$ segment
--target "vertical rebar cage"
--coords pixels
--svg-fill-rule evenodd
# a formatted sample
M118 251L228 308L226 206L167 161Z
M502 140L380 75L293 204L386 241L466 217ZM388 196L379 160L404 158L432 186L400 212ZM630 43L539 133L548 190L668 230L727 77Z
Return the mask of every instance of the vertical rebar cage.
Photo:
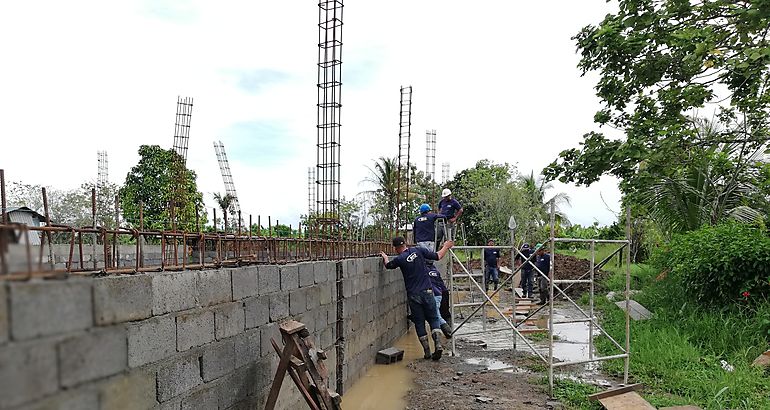
M308 167L308 217L315 211L316 201L316 183L315 168L311 167Z
M449 162L446 162L442 163L442 184L446 184L449 181L450 177L450 164Z
M217 159L222 176L226 194L230 195L232 198L232 211L236 216L241 210L231 171L224 147L223 143L221 141L215 142L214 141L214 146Z
M436 130L435 129L431 130L426 130L426 175L431 181L435 181L435 166L436 144Z
M412 90L412 86L400 87L399 142L397 168L397 197L396 210L395 231L406 230L406 225L409 217L414 211L408 208L409 199L409 185L411 177L410 153L411 147L411 122Z
M178 215L186 209L186 197L184 188L187 152L188 151L189 137L193 100L191 97L178 97L175 124L173 149L177 155L174 161L173 173L174 175L174 184L169 207L172 226L173 231L177 229L177 221L181 215ZM182 227L183 230L190 227Z
M316 203L316 221L328 231L339 224L338 210L340 197L340 123L341 101L342 30L343 0L329 0L319 2L319 29L317 75L317 172L316 181L318 188Z

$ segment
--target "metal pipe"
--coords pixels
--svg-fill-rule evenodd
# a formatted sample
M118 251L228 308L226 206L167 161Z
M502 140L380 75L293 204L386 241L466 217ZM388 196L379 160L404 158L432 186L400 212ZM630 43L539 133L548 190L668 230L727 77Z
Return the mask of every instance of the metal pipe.
M550 251L550 266L548 278L549 282L549 327L548 332L549 336L548 369L549 395L552 399L554 396L553 391L554 385L553 372L554 368L553 355L554 329L554 309L553 302L554 296L555 244L555 201L551 198L550 205L550 239L549 243Z
M625 299L625 350L626 355L624 363L624 384L628 383L630 360L630 280L631 248L631 223L630 206L626 206L626 238L628 245L626 251L626 276Z
M621 358L628 358L628 354L619 354L615 355L600 357L596 357L592 359L581 360L565 362L559 362L552 365L554 368L588 363L593 362L611 360Z

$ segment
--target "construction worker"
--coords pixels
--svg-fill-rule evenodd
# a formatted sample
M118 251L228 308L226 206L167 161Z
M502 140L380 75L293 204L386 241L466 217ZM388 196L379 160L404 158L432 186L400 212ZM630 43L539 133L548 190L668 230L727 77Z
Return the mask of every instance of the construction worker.
M522 266L520 271L521 278L520 285L524 298L534 298L533 287L533 273L534 267L533 263L535 262L536 257L533 257L534 252L528 242L521 245L520 253L516 258L518 264Z
M500 252L498 248L485 248L483 252L485 263L485 291L488 291L490 282L494 283L494 290L497 290L499 282ZM494 246L494 240L489 239L487 243L488 247Z
M551 262L551 256L549 252L542 243L538 243L536 249L537 259L535 265L538 270L544 275L537 273L539 276L539 290L540 298L539 305L544 305L549 302L550 295L550 291L548 275L549 275Z
M457 200L452 197L452 193L450 189L446 188L442 190L442 198L439 204L439 213L447 219L446 224L446 229L442 226L440 226L440 236L448 240L454 240L456 231L456 220L462 215L463 211L462 205Z
M431 280L429 274L429 270L426 261L431 260L440 260L455 243L447 240L438 252L433 252L421 247L407 247L403 237L396 237L391 241L397 255L392 261L383 251L381 253L386 269L400 268L403 276L412 320L420 342L424 350L424 358L436 360L441 358L443 350L440 337L442 333ZM435 347L435 351L431 354L427 333L425 327L426 319L430 326Z
M432 210L429 204L426 203L419 206L420 215L414 220L413 228L415 243L420 246L435 252L435 247L436 233L435 226L436 220L444 218L443 215L430 212Z
M448 296L448 291L441 277L441 273L435 265L431 263L428 265L429 269L429 274L433 287L433 291L436 302L436 308L439 313L439 317L440 327L446 338L451 338L452 336L450 327L448 324L446 319L441 311L442 299L446 293Z

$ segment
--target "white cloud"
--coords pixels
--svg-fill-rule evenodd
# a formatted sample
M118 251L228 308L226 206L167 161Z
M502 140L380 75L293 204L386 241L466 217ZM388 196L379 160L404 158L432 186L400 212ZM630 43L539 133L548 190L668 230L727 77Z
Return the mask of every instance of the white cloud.
M50 0L37 2L4 2L0 7L0 57L1 167L6 169L8 179L71 188L96 175L96 150L108 150L112 182L119 182L137 159L136 151L140 144L172 145L176 95L195 97L190 136L189 166L199 174L199 186L211 206L211 192L224 191L211 141L222 140L226 147L244 212L269 216L294 224L307 207L307 167L315 164L317 3L246 1L178 1L114 2L83 0L64 2ZM540 2L494 1L472 6L458 1L392 1L386 5L350 0L346 1L343 32L342 191L348 198L359 191L372 159L397 154L399 85L414 86L412 154L421 170L424 166L424 131L429 128L437 129L437 174L447 160L454 171L474 165L479 158L515 163L522 172L539 171L563 149L576 146L584 132L594 129L591 119L599 104L592 89L595 77L580 78L572 37L583 25L598 22L610 9L603 0L563 2L546 7ZM614 218L599 198L599 191L616 211L619 197L615 181L607 178L589 189L557 185L573 197L573 207L566 211L574 221L610 223ZM237 146L264 146L240 141L226 133L242 122L281 125L290 154L276 164L269 152L233 152ZM244 87L239 74L274 73L256 88Z

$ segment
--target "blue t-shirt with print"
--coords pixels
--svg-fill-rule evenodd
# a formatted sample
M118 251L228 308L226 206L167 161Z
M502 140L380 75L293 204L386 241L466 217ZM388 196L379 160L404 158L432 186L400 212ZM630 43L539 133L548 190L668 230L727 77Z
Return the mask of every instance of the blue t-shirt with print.
M432 283L429 276L426 260L438 260L439 258L437 253L421 247L410 247L388 262L385 266L389 269L400 268L404 279L407 295L413 295L432 288Z
M440 213L448 219L453 218L455 214L461 207L461 205L456 199L452 198L448 200L443 197L439 204Z
M551 255L547 253L545 253L537 258L536 266L542 273L547 275L549 273L550 269Z
M434 295L441 296L446 291L446 287L444 283L440 273L435 265L431 265L428 272L433 286Z
M442 215L431 213L420 214L415 220L413 228L415 240L416 242L435 241L435 220L442 217Z

